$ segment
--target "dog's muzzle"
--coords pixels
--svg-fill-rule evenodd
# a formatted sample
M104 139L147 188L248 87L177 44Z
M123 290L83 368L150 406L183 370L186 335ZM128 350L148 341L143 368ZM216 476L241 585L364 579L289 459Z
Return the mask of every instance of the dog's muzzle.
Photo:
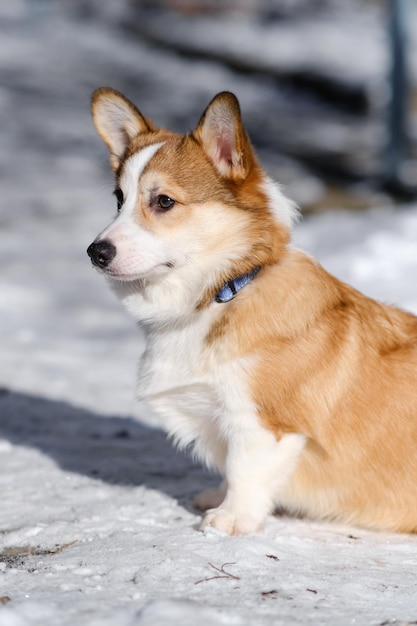
M112 261L116 254L116 248L113 244L106 240L100 241L95 241L87 248L87 253L91 259L92 263L96 266L102 269L106 268Z

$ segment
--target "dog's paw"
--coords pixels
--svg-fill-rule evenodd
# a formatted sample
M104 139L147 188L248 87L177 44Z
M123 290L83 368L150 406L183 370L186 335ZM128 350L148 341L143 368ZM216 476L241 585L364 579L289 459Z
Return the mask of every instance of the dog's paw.
M220 507L208 511L200 526L200 530L204 531L207 527L211 527L231 535L238 535L254 533L260 530L262 523L249 515L238 515L225 509Z
M216 508L220 506L224 499L226 490L224 486L220 485L218 488L214 488L205 490L200 493L194 498L193 502L193 506L202 511L207 511L208 509L212 509Z

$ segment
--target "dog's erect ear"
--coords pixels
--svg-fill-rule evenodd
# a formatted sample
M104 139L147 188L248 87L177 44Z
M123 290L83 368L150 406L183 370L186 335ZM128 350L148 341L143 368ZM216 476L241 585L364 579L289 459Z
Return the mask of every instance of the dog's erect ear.
M136 107L118 91L108 88L100 88L93 93L91 103L92 112L94 123L99 134L109 149L111 165L116 172L128 146L134 137L139 134L154 131L156 128L151 121L144 117Z
M216 95L204 112L193 135L198 140L220 174L225 178L237 181L241 181L245 179L249 172L254 159L252 147L242 123L240 108L237 98L231 92L223 92Z

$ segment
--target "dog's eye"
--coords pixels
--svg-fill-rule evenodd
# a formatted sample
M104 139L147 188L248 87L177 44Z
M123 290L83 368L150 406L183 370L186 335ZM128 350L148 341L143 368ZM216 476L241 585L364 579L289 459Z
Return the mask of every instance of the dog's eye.
M114 195L116 196L117 204L117 210L119 213L121 209L124 202L124 198L122 190L119 188L114 191Z
M175 202L172 198L166 195L159 195L158 197L157 204L160 209L164 210L168 210L172 208L174 206Z

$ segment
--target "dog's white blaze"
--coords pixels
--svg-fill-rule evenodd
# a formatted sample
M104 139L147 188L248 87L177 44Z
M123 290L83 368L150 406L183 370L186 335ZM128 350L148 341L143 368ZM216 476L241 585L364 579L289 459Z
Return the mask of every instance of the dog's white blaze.
M98 240L109 239L112 241L118 236L121 226L125 227L127 225L135 226L133 219L134 210L137 203L138 185L139 180L146 166L159 149L163 146L165 142L160 142L146 147L138 152L128 159L122 176L120 180L120 188L123 192L124 202L119 214L110 225L105 228L100 234Z
M121 211L120 218L124 220L132 216L137 202L138 182L146 166L159 149L163 146L165 142L161 142L150 145L136 153L127 160L120 182L120 187L124 196L124 203Z

